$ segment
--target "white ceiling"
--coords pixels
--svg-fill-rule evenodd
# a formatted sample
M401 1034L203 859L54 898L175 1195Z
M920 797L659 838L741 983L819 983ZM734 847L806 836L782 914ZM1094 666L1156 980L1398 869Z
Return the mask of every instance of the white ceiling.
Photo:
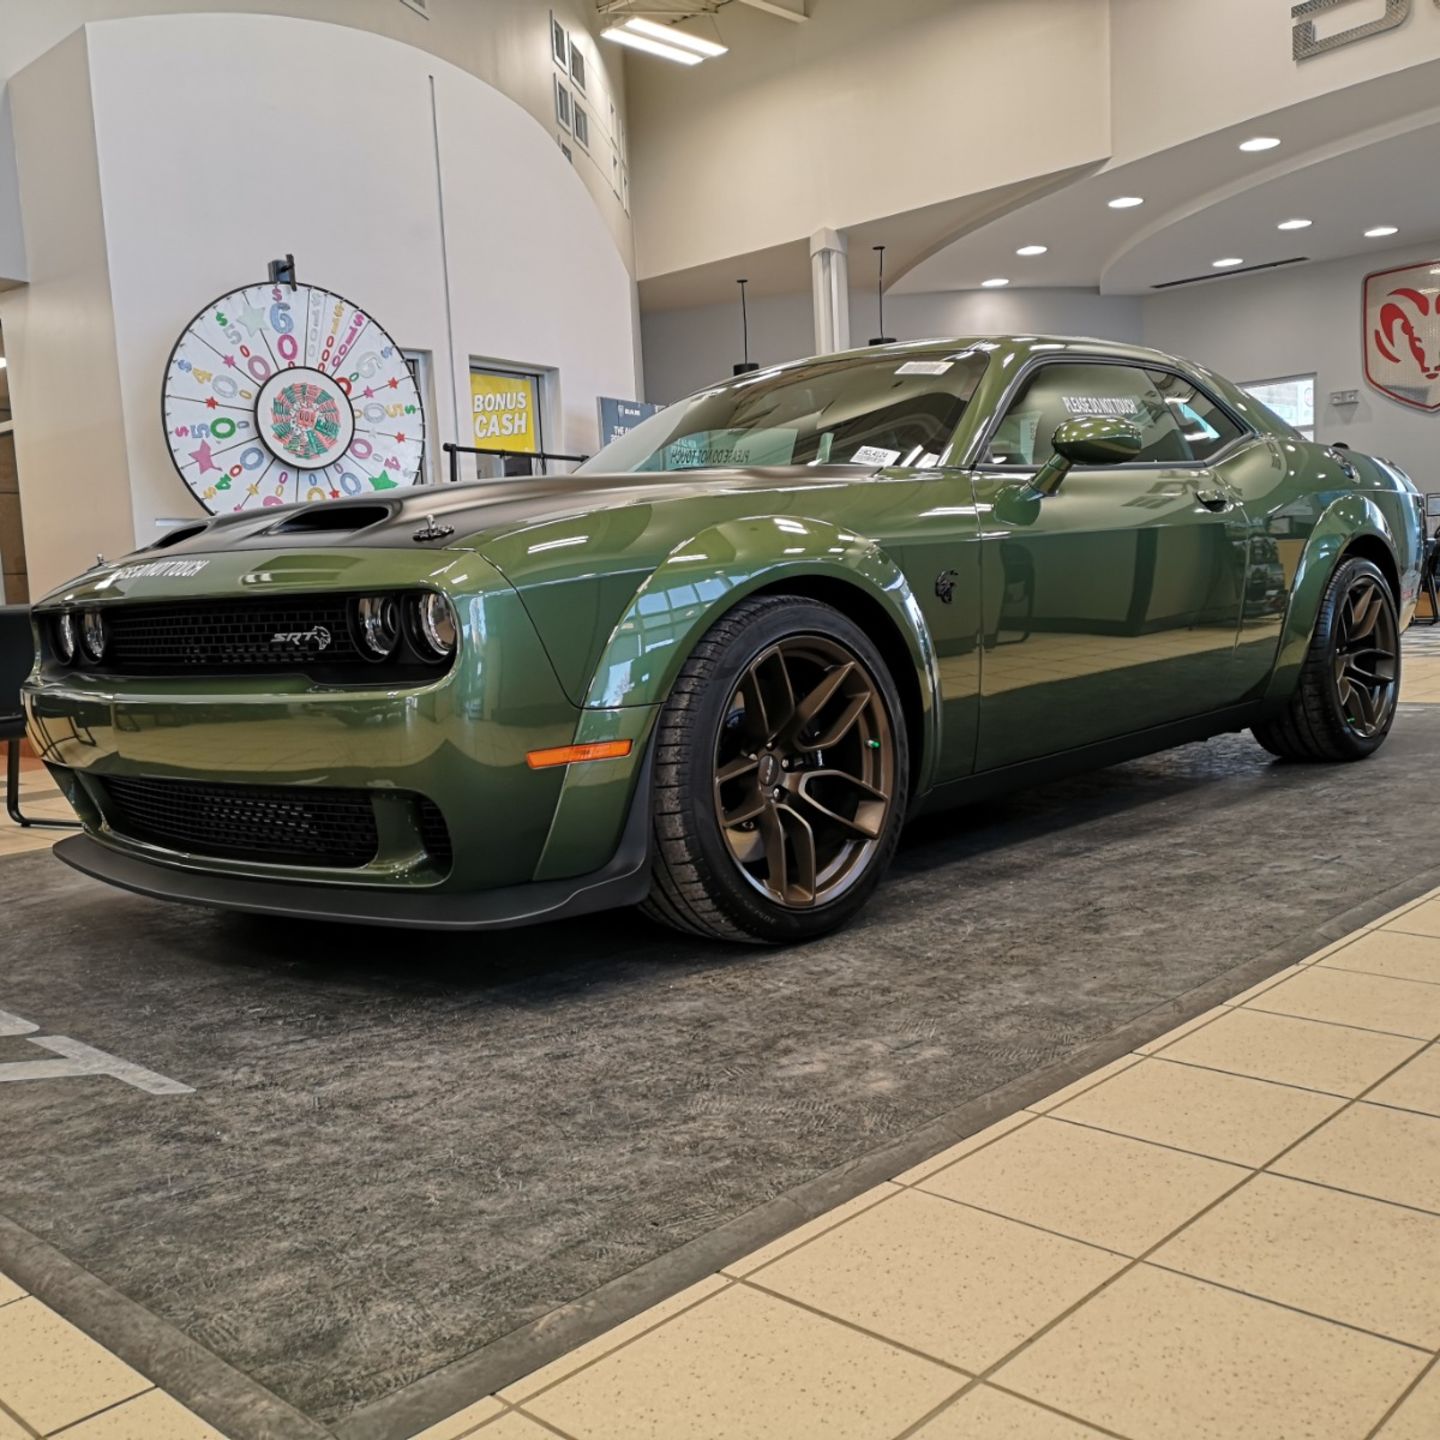
M1207 283L1223 283L1226 272L1211 269L1217 258L1240 257L1248 268L1296 258L1324 260L1404 243L1440 245L1440 185L1436 184L1440 136L1440 64L1426 64L1376 82L1339 91L1124 165L1111 166L966 232L909 270L892 288L901 294L973 289L989 278L1006 277L1015 287L1096 288L1111 294L1142 294L1167 283L1204 275ZM1281 147L1262 153L1242 153L1239 142L1257 134L1279 138ZM1145 205L1119 212L1106 202L1119 195L1142 195ZM1383 224L1399 227L1394 238L1366 240L1364 230ZM1291 217L1312 219L1309 229L1281 232L1275 227ZM1042 257L1017 258L1020 245L1049 246Z

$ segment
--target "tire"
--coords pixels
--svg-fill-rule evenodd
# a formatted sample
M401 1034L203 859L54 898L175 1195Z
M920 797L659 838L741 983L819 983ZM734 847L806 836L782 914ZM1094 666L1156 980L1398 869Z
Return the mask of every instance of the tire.
M647 914L673 928L709 938L756 944L794 943L814 938L845 925L866 902L891 861L903 824L910 777L904 717L893 679L875 645L856 624L830 606L803 597L771 596L743 601L713 625L687 659L657 721L654 790L655 856Z
M1395 597L1383 573L1370 560L1357 557L1341 561L1332 576L1319 609L1315 629L1293 694L1284 712L1252 728L1254 736L1264 748L1282 759L1309 762L1347 762L1366 758L1381 747L1393 723L1400 682L1401 654Z

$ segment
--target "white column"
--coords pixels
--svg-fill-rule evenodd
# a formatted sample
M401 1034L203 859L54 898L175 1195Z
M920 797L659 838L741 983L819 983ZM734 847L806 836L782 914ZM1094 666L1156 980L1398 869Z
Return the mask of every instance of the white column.
M822 229L812 235L810 245L816 354L823 354L850 349L850 328L847 241L845 237L833 229Z

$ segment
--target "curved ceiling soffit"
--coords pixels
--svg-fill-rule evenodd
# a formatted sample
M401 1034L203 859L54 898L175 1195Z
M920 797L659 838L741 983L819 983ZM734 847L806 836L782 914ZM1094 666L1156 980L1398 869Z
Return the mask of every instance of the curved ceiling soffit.
M1158 215L1152 222L1133 234L1103 262L1099 277L1100 293L1130 293L1122 289L1111 290L1111 275L1124 260L1167 231L1220 205L1253 192L1278 180L1378 144L1401 137L1440 123L1440 105L1384 124L1351 134L1250 173L1234 181L1202 193ZM1130 167L1122 167L1110 173L1119 177Z
M1013 213L1045 199L1103 171L1109 162L1109 156L978 193L978 197L960 197L925 209L938 211L956 208L973 198L981 199L981 205L959 222L924 239L914 249L903 249L898 260L891 256L887 242L886 292L901 282L908 274L937 253ZM924 209L863 222L846 227L845 233L851 244L851 282L856 282L856 268L867 269L855 263L870 243L884 243L883 228L909 216L922 216Z

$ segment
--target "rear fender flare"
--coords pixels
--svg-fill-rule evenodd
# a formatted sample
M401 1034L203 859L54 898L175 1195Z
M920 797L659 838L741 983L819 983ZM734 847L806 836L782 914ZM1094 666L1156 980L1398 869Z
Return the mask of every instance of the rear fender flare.
M1359 537L1378 539L1394 557L1395 549L1388 522L1377 504L1362 494L1350 493L1333 502L1314 525L1293 578L1274 671L1266 695L1267 702L1287 701L1295 686L1311 642L1324 594L1342 556Z
M756 592L780 590L792 580L800 590L818 578L845 583L879 605L904 642L919 682L923 754L911 757L919 794L931 786L931 769L939 752L940 694L938 658L920 606L897 563L872 540L831 524L803 517L766 515L723 522L700 532L674 548L640 588L612 631L593 675L585 703L586 709L660 705L666 699L682 666L701 637L726 611Z

